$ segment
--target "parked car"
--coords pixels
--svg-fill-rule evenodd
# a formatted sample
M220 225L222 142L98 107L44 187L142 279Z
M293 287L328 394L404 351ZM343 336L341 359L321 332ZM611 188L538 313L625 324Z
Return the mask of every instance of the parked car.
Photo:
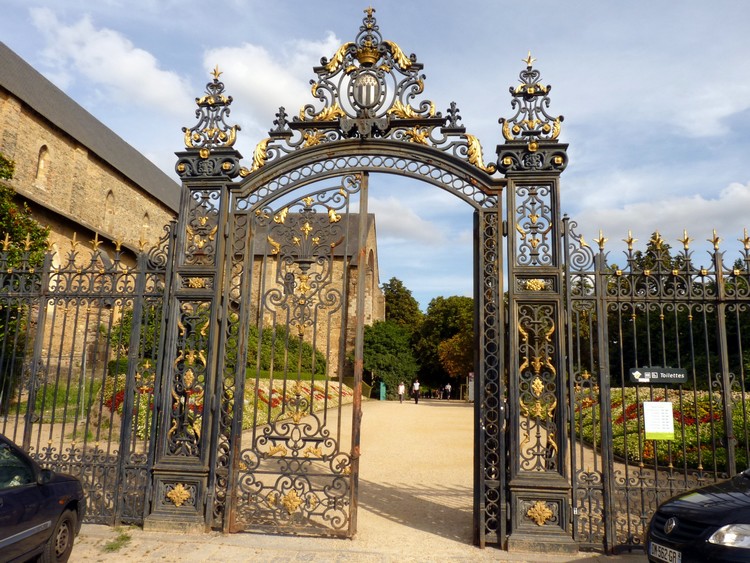
M672 498L660 505L650 522L646 542L646 552L651 562L682 563L715 561L728 562L750 562L750 468L729 480L695 489Z
M6 437L0 434L0 561L22 561L37 557L42 563L67 561L72 551L74 538L78 534L85 512L85 499L81 483L77 478L41 467Z

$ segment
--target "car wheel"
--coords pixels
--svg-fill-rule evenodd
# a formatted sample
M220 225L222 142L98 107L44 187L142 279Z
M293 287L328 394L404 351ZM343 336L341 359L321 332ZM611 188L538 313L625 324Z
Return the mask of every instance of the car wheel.
M40 558L40 563L63 563L67 562L72 550L75 532L77 518L76 513L70 510L66 510L61 516L56 525L52 535L46 544L45 549Z

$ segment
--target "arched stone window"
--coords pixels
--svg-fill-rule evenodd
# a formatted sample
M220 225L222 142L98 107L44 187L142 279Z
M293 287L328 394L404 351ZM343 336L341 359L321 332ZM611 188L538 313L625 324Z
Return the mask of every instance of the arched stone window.
M104 225L104 229L108 234L117 236L114 232L115 220L115 199L112 190L109 190L106 197L105 204Z
M147 243L149 242L150 230L151 227L150 222L150 217L147 211L143 216L140 236L140 240Z
M49 162L49 151L47 145L42 145L39 150L35 180L35 185L43 189L46 189L47 185Z

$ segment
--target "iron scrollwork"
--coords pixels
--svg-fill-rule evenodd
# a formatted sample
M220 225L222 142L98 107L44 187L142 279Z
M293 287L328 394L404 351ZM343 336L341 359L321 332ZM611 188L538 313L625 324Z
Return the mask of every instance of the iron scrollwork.
M241 453L241 475L238 494L241 504L236 518L245 526L271 526L277 529L292 530L297 527L303 528L313 521L335 533L346 531L349 521L351 457L340 450L338 441L325 426L323 419L314 412L311 398L298 383L292 390L293 397L289 402L285 411L263 428L262 433L255 438L253 446Z
M191 196L191 204L185 230L185 264L200 266L209 266L214 263L216 256L217 235L219 230L218 219L218 209L220 193L218 190L206 189L193 192Z
M289 152L349 138L384 138L436 148L460 158L487 174L495 173L495 166L484 162L480 142L459 124L460 115L454 102L444 118L432 101L418 99L424 91L423 65L413 55L407 56L395 42L383 39L372 8L368 8L356 39L343 44L330 59L322 58L321 65L314 68L318 80L311 81L311 94L323 107L308 104L301 108L297 116L290 117L284 107L280 108L268 137L259 143L254 151L252 167L241 172L247 176Z
M233 148L240 126L227 124L232 98L224 93L224 85L219 79L221 73L217 67L213 72L213 80L207 84L205 95L195 99L198 108L195 113L198 121L192 128L183 127L185 147L189 150L178 154L179 158L176 164L176 171L179 176L185 178L202 176L207 177L221 177L234 178L240 174L240 155Z
M516 189L517 204L514 210L515 215L514 220L515 228L517 232L515 259L518 266L556 266L556 239L553 232L554 220L554 212L552 198L552 187L545 185L519 185Z
M519 354L523 362L518 368L519 378L520 426L523 437L520 447L520 466L522 471L556 471L559 467L559 450L556 419L558 407L557 390L557 371L554 365L554 360L557 354L553 336L556 330L554 304L522 304L519 309L518 329L521 335Z
M169 456L190 457L197 457L201 454L203 413L208 346L208 332L210 309L210 303L203 301L187 301L180 304L178 327L177 356L174 362L170 392L171 398L171 408L169 412L169 429L167 433L167 452Z
M558 143L563 116L554 117L547 112L550 102L548 95L551 87L540 82L540 72L532 67L534 60L530 53L524 61L527 66L519 75L520 84L509 89L512 96L511 108L515 109L515 114L509 118L500 118L505 144L498 146L498 168L502 173L525 171L563 172L568 162L566 150L568 145Z

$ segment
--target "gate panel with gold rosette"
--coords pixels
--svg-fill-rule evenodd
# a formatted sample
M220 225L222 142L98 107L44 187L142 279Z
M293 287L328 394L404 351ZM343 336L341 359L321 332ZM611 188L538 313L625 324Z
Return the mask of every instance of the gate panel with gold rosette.
M232 479L228 528L233 531L254 530L348 536L352 534L352 503L354 471L352 433L353 371L354 335L346 329L364 316L357 296L368 289L353 290L359 272L368 268L367 261L360 262L361 250L367 247L366 233L374 237L374 218L367 216L362 174L346 175L340 184L257 210L248 221L251 244L248 258L233 265L232 278L240 291L232 291L230 297L252 295L252 300L239 300L236 321L240 323L244 348L237 356L245 358L234 382L236 420L241 420L240 446L230 462Z

